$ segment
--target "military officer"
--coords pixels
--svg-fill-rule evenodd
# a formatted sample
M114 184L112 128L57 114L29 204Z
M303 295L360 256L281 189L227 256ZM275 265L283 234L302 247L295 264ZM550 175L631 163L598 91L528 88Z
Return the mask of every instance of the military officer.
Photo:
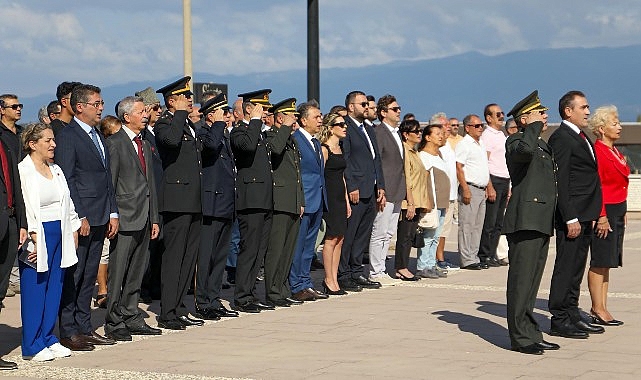
M513 116L520 131L508 137L506 143L506 160L512 184L512 195L508 204L502 233L507 235L509 246L509 268L507 284L507 320L512 349L525 354L542 354L544 350L555 350L560 347L556 344L544 341L533 314L533 310L547 257L550 237L553 233L556 198L556 169L552 149L540 136L547 128L547 108L540 103L538 91L534 91L514 106L507 116Z

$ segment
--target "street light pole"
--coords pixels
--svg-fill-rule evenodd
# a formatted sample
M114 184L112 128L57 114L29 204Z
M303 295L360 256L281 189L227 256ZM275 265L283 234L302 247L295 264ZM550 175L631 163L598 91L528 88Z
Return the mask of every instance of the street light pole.
M193 77L192 60L192 45L191 22L191 0L183 0L183 37L184 59L184 75L187 76ZM193 83L190 83L190 87L194 88L193 87ZM193 82L193 80L189 82Z
M315 99L320 102L319 65L319 0L308 0L307 24L307 94L308 100Z

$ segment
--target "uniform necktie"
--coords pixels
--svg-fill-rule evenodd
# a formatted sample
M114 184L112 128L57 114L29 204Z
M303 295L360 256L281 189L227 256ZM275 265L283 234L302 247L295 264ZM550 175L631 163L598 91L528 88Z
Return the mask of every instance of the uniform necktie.
M1 165L6 189L7 199L7 207L13 207L13 191L9 166L7 154L5 149L2 143L0 143L0 153Z
M142 140L141 140L140 136L136 136L133 140L137 146L137 153L142 169L144 175L146 176L146 165L143 152Z
M97 133L95 129L91 127L90 134L93 142L95 146L98 151L104 166L106 167L106 162L104 154L100 146L98 139Z

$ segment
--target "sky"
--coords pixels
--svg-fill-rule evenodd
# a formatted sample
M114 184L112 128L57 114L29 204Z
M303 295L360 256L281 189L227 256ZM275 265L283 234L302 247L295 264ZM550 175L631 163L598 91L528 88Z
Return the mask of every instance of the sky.
M492 55L523 50L574 47L625 46L641 43L641 8L637 0L542 0L531 2L507 0L359 0L320 0L320 51L322 68L341 67L355 68L400 60L419 60L445 57L471 51ZM24 98L54 92L58 82L73 80L102 86L179 77L183 71L182 0L118 0L100 1L0 0L0 93L15 93ZM192 0L193 70L197 72L227 75L304 69L306 65L306 0Z

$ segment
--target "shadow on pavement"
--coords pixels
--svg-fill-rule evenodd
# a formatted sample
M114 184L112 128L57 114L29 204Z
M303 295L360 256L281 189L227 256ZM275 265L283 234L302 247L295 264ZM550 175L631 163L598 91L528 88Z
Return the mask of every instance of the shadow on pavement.
M483 339L489 343L498 347L510 350L510 344L507 329L504 327L487 319L451 311L443 310L433 312L432 314L437 316L439 320L452 324L457 324L460 331L471 333Z

